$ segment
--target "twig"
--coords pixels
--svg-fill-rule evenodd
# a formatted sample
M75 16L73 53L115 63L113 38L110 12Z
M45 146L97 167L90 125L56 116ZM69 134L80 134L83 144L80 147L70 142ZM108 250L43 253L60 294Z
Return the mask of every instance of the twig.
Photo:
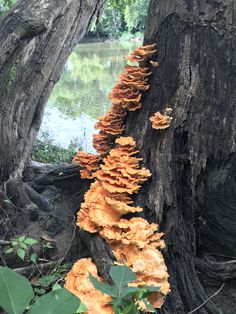
M54 268L57 263L58 262L50 262L46 263L37 265L37 268L35 265L31 266L29 266L21 268L14 269L14 271L15 271L22 275L26 276L30 274L36 270L40 270L42 273L47 272L50 268Z
M8 241L2 240L0 238L0 245L8 245L12 242Z
M210 300L220 292L223 288L225 284L224 282L221 287L212 295L199 306L193 310L187 313L187 314L191 314L195 312L201 308Z

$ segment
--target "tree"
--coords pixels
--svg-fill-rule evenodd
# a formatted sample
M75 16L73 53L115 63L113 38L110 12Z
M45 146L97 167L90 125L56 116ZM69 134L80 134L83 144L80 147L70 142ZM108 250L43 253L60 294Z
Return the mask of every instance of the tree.
M1 34L0 43L1 48L0 63L1 78L0 93L0 106L1 114L0 118L1 132L0 157L0 183L8 182L8 192L19 206L26 206L29 202L23 195L19 182L21 178L27 156L40 126L46 102L54 85L57 81L61 71L73 47L85 34L93 18L101 8L105 0L67 1L29 0L27 1L20 1L6 14L1 17L0 30Z
M236 264L236 249L234 244L236 239L236 200L235 196L236 160L235 135L236 129L235 121L236 117L236 66L235 59L236 39L235 8L234 1L196 1L174 0L161 1L151 0L149 7L144 44L156 43L158 51L157 59L161 66L155 70L151 78L150 92L146 93L141 109L128 117L125 131L134 137L143 156L145 164L152 172L152 178L135 201L145 207L146 217L161 224L161 230L165 232L167 248L165 254L170 274L171 292L160 312L164 314L171 313L186 314L200 305L227 280L235 278ZM205 304L196 313L218 314L220 307L224 313L235 313L235 302L232 295L236 290L235 281L228 281L224 287L224 292ZM171 127L167 131L159 132L151 128L148 118L158 111L163 112L166 107L173 108L173 118Z
M143 99L143 106L139 111L128 115L125 133L133 136L144 159L144 163L152 172L152 176L136 199L136 203L145 207L146 218L161 224L161 230L165 232L167 245L165 256L170 274L171 292L159 313L164 314L176 313L181 314L191 313L210 314L220 313L220 307L224 313L234 314L233 295L236 288L234 279L236 274L235 247L236 228L235 193L236 156L235 151L236 117L235 102L236 96L235 23L236 9L233 0L204 0L200 1L178 0L150 1L145 34L145 44L157 43L159 54L155 57L160 63L160 67L154 70L150 82L150 91L146 93ZM78 202L78 182L82 184L77 173L79 169L74 166L62 166L55 168L49 165L31 165L25 175L31 185L20 184L22 171L30 147L40 125L45 103L53 85L58 78L60 70L68 55L70 46L75 42L74 38L80 38L84 30L81 26L82 20L86 21L86 29L92 16L99 8L102 3L98 1L82 2L80 7L75 0L63 4L57 1L30 1L27 5L22 1L7 15L2 18L0 46L2 51L0 60L1 72L1 89L0 104L2 114L0 120L2 139L0 143L1 183L7 181L8 191L13 201L21 207L25 204L20 198L19 186L40 210L44 207L40 191L47 185L53 185L70 191L68 203L72 209ZM98 237L81 233L101 273L108 279L107 273L113 258L108 248ZM163 111L167 106L173 108L173 119L170 128L162 133L152 129L148 119L157 111ZM212 290L218 289L225 281L224 292L197 309L208 297ZM84 183L79 193L79 198L83 193ZM1 201L2 209L9 205ZM46 10L43 4L48 4L50 9ZM38 20L36 12L41 12ZM36 194L32 191L33 187L37 190Z

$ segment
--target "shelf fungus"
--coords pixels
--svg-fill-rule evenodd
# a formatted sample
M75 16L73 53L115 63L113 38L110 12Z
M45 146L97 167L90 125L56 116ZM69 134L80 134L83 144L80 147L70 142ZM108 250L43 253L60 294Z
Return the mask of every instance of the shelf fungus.
M103 159L103 163L100 169L92 175L97 179L86 193L84 203L82 203L81 208L78 214L77 224L82 228L90 232L96 232L107 226L111 226L119 220L121 216L130 213L139 212L143 210L142 208L130 206L131 200L127 195L138 191L141 186L140 184L146 181L151 174L150 171L144 168L139 169L139 162L143 159L132 156L138 152L135 149L135 141L130 137L121 137L116 140L116 147L110 151L107 157Z
M100 281L102 282L102 279L98 276L97 271L96 265L92 262L91 258L84 258L79 260L74 264L72 268L68 273L65 279L65 288L78 297L85 304L88 309L86 313L93 314L114 314L113 310L112 305L108 304L112 298L105 294L94 288L94 287L89 278L89 272Z
M99 121L95 124L95 129L98 129L107 134L115 135L119 135L123 133L124 129L124 117L126 116L126 112L124 108L120 105L117 105L113 104L110 111L104 116L98 118Z
M101 157L98 155L78 151L76 155L73 160L73 163L78 164L79 164L82 169L80 170L81 178L85 179L92 179L93 177L93 172L99 169L101 160Z
M124 215L141 212L143 208L133 206L132 194L138 193L143 183L152 175L148 169L140 167L141 158L137 157L136 143L132 137L121 136L124 130L124 121L127 111L134 111L142 106L141 100L143 92L149 89L148 79L151 74L148 67L143 67L156 51L155 44L138 48L126 59L132 62L139 62L138 66L125 65L124 70L109 96L112 106L106 115L99 117L95 127L100 132L93 135L93 146L96 150L98 155L89 154L80 152L74 158L74 163L79 163L82 168L81 177L91 178L95 180L90 186L89 190L85 193L84 200L77 215L77 226L91 233L98 233L110 246L119 263L129 266L137 274L137 279L129 285L134 286L143 286L147 285L160 287L160 291L151 293L147 300L156 308L160 308L170 290L170 286L168 282L168 272L161 251L166 246L162 237L164 233L158 232L158 225L151 223L140 217L134 217L125 220ZM110 304L111 298L95 289L87 277L89 272L102 282L102 279L98 276L96 267L90 259L82 259L75 263L65 280L65 287L80 298L88 308L87 314L114 314L114 310ZM162 129L168 128L172 120L171 115L172 109L167 108L163 115L159 112L150 118L153 128ZM148 312L145 304L141 301L137 301L138 308L144 312ZM149 61L153 67L158 66L157 62Z
M154 114L155 115L151 117L150 120L152 123L152 128L157 129L165 129L169 127L172 119L171 115L172 109L170 108L166 108L166 109L163 116L159 111Z
M154 44L150 45L142 46L136 49L129 55L125 57L128 60L132 62L136 62L141 63L145 61L147 59L152 57L154 53L156 53L157 50L154 48L156 48L156 44Z

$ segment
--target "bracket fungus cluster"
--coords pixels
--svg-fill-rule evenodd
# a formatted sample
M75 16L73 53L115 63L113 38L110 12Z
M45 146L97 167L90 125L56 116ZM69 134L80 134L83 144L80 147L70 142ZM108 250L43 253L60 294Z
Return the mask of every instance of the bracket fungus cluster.
M150 120L152 123L152 128L162 130L160 129L165 129L169 127L172 119L172 117L170 116L172 112L172 109L170 108L166 108L164 114L162 115L159 111L154 114L155 115L151 117Z
M149 89L148 79L151 74L148 67L143 67L155 52L155 45L148 45L135 49L131 55L125 58L140 65L126 65L124 70L109 97L112 102L112 107L105 116L98 118L95 128L101 131L93 137L93 145L99 155L79 153L74 157L74 162L79 163L82 169L80 174L84 178L95 179L86 193L77 216L77 226L91 233L99 233L107 242L110 246L119 263L129 266L137 275L137 280L129 285L138 286L151 285L160 287L160 291L152 293L148 300L156 308L160 308L164 301L164 297L170 290L167 268L160 250L166 246L162 239L163 233L158 233L158 225L150 223L141 217L134 217L128 220L124 215L143 211L143 208L133 206L132 194L137 193L143 183L152 175L148 169L140 167L141 158L137 158L136 144L132 137L121 136L124 130L124 121L127 111L134 111L142 106L141 102L142 92ZM90 259L81 259L75 263L65 280L65 287L80 298L88 308L88 314L98 313L102 314L109 313L114 313L112 307L109 303L109 297L94 289L88 278L89 271L99 280L103 281L97 274L97 269ZM165 115L156 115L150 119L155 125L166 126L171 120L169 108ZM146 306L140 302L139 307L142 311L147 312Z
M136 59L138 59L139 65L125 65L123 73L120 74L120 80L115 85L112 91L109 95L109 97L112 103L111 109L103 117L98 117L98 121L95 125L95 129L99 130L99 134L94 134L93 139L93 146L101 157L101 160L107 155L114 145L115 139L123 133L125 125L124 126L124 121L127 111L134 111L142 107L141 99L143 92L149 89L148 79L151 74L148 67L143 67L143 62L151 57L156 52L155 45L146 45L148 46L143 46L135 50L129 57L125 57L132 62L137 62ZM91 164L87 167L84 161L80 162L80 158L74 158L74 162L79 163L82 168L81 172L82 178L93 179L93 170L89 170ZM90 160L88 157L88 164Z
M73 159L73 163L78 164L79 164L82 169L80 171L81 178L86 179L84 178L92 179L93 177L92 173L98 169L99 170L101 157L98 155L78 151L74 158Z

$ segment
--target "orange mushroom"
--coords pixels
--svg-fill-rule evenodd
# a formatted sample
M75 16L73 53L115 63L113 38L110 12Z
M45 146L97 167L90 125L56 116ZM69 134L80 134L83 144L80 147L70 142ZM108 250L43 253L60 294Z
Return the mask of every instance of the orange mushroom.
M171 122L172 118L170 115L172 111L172 109L171 108L167 108L165 111L164 115L162 115L159 111L154 114L155 115L151 117L150 120L152 123L152 127L155 129L165 129L169 127Z
M113 314L114 312L111 304L107 304L111 301L111 297L95 289L89 278L89 272L100 281L103 280L98 276L97 271L96 265L92 262L91 258L84 258L77 261L67 275L65 279L65 288L75 295L80 298L83 303L85 304L88 309L87 314L98 314L96 313L105 314Z
M92 171L98 170L100 166L101 157L98 155L78 151L76 155L73 160L73 163L79 164L82 169L81 171L80 169L81 178L83 178L92 179L93 177L92 173L94 172Z
M138 62L142 64L145 60L151 57L156 51L155 46L156 48L156 44L154 44L150 45L142 46L136 49L129 55L125 57L128 60L132 62Z

